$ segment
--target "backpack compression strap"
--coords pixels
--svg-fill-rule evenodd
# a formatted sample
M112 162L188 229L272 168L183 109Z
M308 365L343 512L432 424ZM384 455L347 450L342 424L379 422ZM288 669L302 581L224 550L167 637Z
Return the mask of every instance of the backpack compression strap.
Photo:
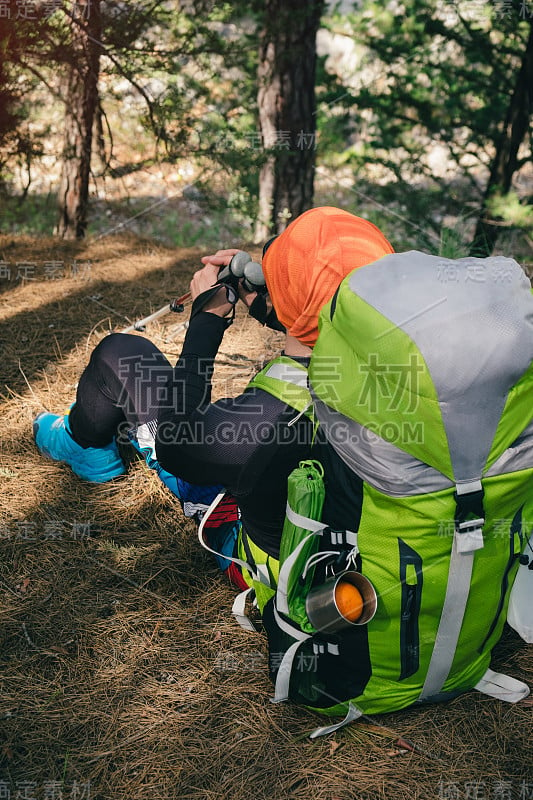
M447 678L454 660L469 593L475 552L484 547L483 534L484 517L483 500L484 494L481 481L474 481L467 484L458 484L456 494L457 503L454 538L448 576L446 595L434 647L424 685L419 700L428 701L438 696ZM529 688L525 683L489 669L474 688L483 693L501 700L514 703L529 695Z
M470 590L475 551L484 547L482 531L484 522L483 497L483 489L480 481L474 481L469 484L458 485L456 495L457 504L455 529L450 562L445 600L430 662L424 685L419 701L428 701L439 694L449 674L455 655Z

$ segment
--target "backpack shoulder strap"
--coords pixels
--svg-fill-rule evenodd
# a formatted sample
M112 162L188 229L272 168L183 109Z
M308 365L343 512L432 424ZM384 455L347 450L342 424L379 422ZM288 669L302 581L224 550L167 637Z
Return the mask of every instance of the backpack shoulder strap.
M301 414L305 414L313 420L312 401L308 386L308 376L306 367L302 364L287 356L279 356L267 364L249 383L247 389L258 388L270 394L293 408Z

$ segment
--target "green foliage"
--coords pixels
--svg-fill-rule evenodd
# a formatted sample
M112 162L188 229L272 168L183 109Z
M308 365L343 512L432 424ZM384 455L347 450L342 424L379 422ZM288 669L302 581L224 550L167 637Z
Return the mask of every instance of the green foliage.
M0 219L0 233L25 234L51 236L57 217L56 197L48 195L29 194L21 198L6 196L1 197L2 211Z
M512 191L503 196L497 194L491 198L488 203L488 209L493 217L516 227L519 227L529 231L533 230L533 206L524 204L520 199L516 192Z
M49 26L47 19L40 18L37 23L3 16L0 20L0 183L5 184L9 178L9 167L16 168L17 164L26 163L29 172L33 159L42 153L42 143L47 131L37 130L30 124L31 106L28 97L32 89L38 82L35 72L26 69L30 59L34 62L33 53L39 50L41 36L47 38Z
M352 166L357 185L361 175L391 186L391 200L396 210L402 197L400 213L429 231L423 248L435 251L435 235L440 239L441 251L464 255L482 199L490 164L497 147L532 23L521 0L482 3L465 0L411 0L379 2L364 0L354 5L354 12L347 16L334 15L329 22L330 29L355 41L353 74L344 77L321 75L318 91L321 159L331 168ZM500 218L518 226L530 217L523 200L511 204L507 198L497 207ZM531 159L531 142L522 154L518 170ZM443 219L455 214L460 222L443 224ZM427 196L432 187L441 207Z
M511 13L499 16L497 4L476 5L476 11L465 2L441 2L437 0L406 0L402 3L379 3L367 0L351 18L353 36L368 49L359 71L371 77L349 93L357 135L364 137L365 148L352 148L350 155L355 164L373 162L385 164L398 179L410 180L415 175L435 180L435 170L427 159L428 145L438 143L445 148L451 169L470 177L473 189L478 185L472 176L474 168L486 164L488 150L498 138L512 88L514 75L524 46L528 23L519 16L520 3L514 0Z
M465 221L460 217L453 227L443 225L440 231L440 245L436 254L448 259L456 259L468 256L467 248L465 246L466 235L465 237Z
M256 194L258 167L264 155L255 145L256 105L257 30L262 12L243 2L219 2L204 0L172 3L167 0L139 0L135 3L124 3L120 0L102 0L102 45L100 98L103 115L105 154L101 149L102 175L121 169L124 163L123 146L120 154L122 162L117 164L115 138L123 144L123 134L131 135L130 152L146 161L178 163L187 158L198 167L225 172L228 187L241 185ZM7 182L23 164L31 181L31 161L39 157L47 130L35 123L35 110L24 104L34 86L40 85L40 98L47 90L53 102L63 102L66 67L77 59L70 41L68 3L62 9L27 22L0 19L0 83L0 171ZM120 116L121 129L105 127L110 117ZM56 125L51 132L58 141L56 152L61 152L61 129ZM139 121L146 131L138 136ZM239 205L234 195L229 203ZM250 212L250 197L245 202ZM27 116L32 124L24 125Z
M88 231L89 236L99 235L113 227L120 232L133 232L160 242L166 246L183 247L201 246L207 248L231 247L237 242L251 241L252 221L245 211L248 200L244 189L229 192L229 197L198 192L201 197L194 214L182 206L178 208L170 203L152 211L153 199L147 198L135 204L127 200L94 204ZM50 195L28 194L25 198L6 196L2 197L2 213L0 219L0 234L52 236L57 216L56 196Z
M319 57L317 61L317 84L316 88L317 106L317 127L319 134L317 145L318 153L321 160L333 166L346 162L350 158L348 149L351 135L355 127L352 112L352 97L340 77L326 69L326 57Z
M385 211L371 210L368 215L386 230L394 228L396 247L400 243L436 252L460 252L483 186L482 179L499 134L523 48L529 21L520 16L520 0L505 3L512 12L499 15L497 2L476 3L435 0L361 1L350 16L331 9L324 20L327 28L356 42L354 76L339 75L326 68L325 56L317 61L318 161L332 171L351 171L354 177L351 201L355 214L366 201L356 193L365 178L367 193L378 199ZM236 220L236 235L248 232L255 217L259 170L267 155L259 139L256 104L258 49L258 34L266 20L264 0L246 2L139 0L135 3L102 0L101 103L111 122L111 133L104 127L106 151L101 174L119 175L137 162L182 164L185 158L210 178L210 186L196 179L205 215L187 225L173 209L151 221L154 236L176 244L194 243L202 228L207 237L230 235L228 219ZM49 86L50 98L59 103L62 76L71 56L66 15L59 11L36 22L12 24L0 18L0 171L6 184L17 174L29 176L49 131L60 143L61 128L53 118L47 124L30 102L35 85ZM3 229L16 230L16 215L35 214L34 230L52 232L55 203L29 200L23 205L6 207ZM493 198L490 211L505 223L531 230L531 208L513 194L504 198ZM437 145L441 146L440 173L427 153ZM105 222L95 202L92 231ZM20 229L29 229L21 218Z

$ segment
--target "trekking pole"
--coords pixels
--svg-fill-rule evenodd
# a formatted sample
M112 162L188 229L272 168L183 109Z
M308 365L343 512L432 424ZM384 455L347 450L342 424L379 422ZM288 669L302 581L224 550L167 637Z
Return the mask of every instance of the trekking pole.
M191 299L191 292L187 292L187 293L174 300L157 311L122 330L121 333L129 333L133 331L144 331L146 325L163 316L171 312L178 313L183 312L185 303Z
M251 256L243 251L238 251L232 258L229 265L220 270L217 281L213 288L217 288L222 285L230 287L235 293L240 280L250 290L264 291L265 283L261 265L252 261ZM185 304L191 299L191 293L187 292L155 312L120 331L122 333L129 333L133 331L144 331L146 325L170 312L180 313L184 311ZM211 295L211 289L205 293L205 303ZM195 310L199 310L199 305Z

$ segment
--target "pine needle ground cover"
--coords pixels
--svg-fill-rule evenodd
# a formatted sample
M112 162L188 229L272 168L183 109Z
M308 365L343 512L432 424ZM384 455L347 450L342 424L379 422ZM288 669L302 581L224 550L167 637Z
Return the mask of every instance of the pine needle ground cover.
M3 370L0 409L0 793L2 800L82 800L252 800L382 800L419 799L531 800L533 796L531 761L531 701L509 706L472 692L449 703L369 719L313 743L306 735L324 719L291 705L272 705L264 637L242 631L229 614L234 592L197 542L194 526L182 515L179 505L142 462L133 460L126 476L102 487L84 483L65 467L40 457L32 441L31 420L43 407L59 414L72 403L78 378L94 346L106 335L151 312L185 291L201 254L198 250L168 250L148 240L126 236L59 245L55 240L4 236L0 238L0 346ZM238 393L262 363L279 349L281 339L241 313L224 339L215 374L215 397ZM494 656L493 667L533 684L532 650L508 629ZM173 361L179 354L184 334L183 319L172 314L145 331Z

